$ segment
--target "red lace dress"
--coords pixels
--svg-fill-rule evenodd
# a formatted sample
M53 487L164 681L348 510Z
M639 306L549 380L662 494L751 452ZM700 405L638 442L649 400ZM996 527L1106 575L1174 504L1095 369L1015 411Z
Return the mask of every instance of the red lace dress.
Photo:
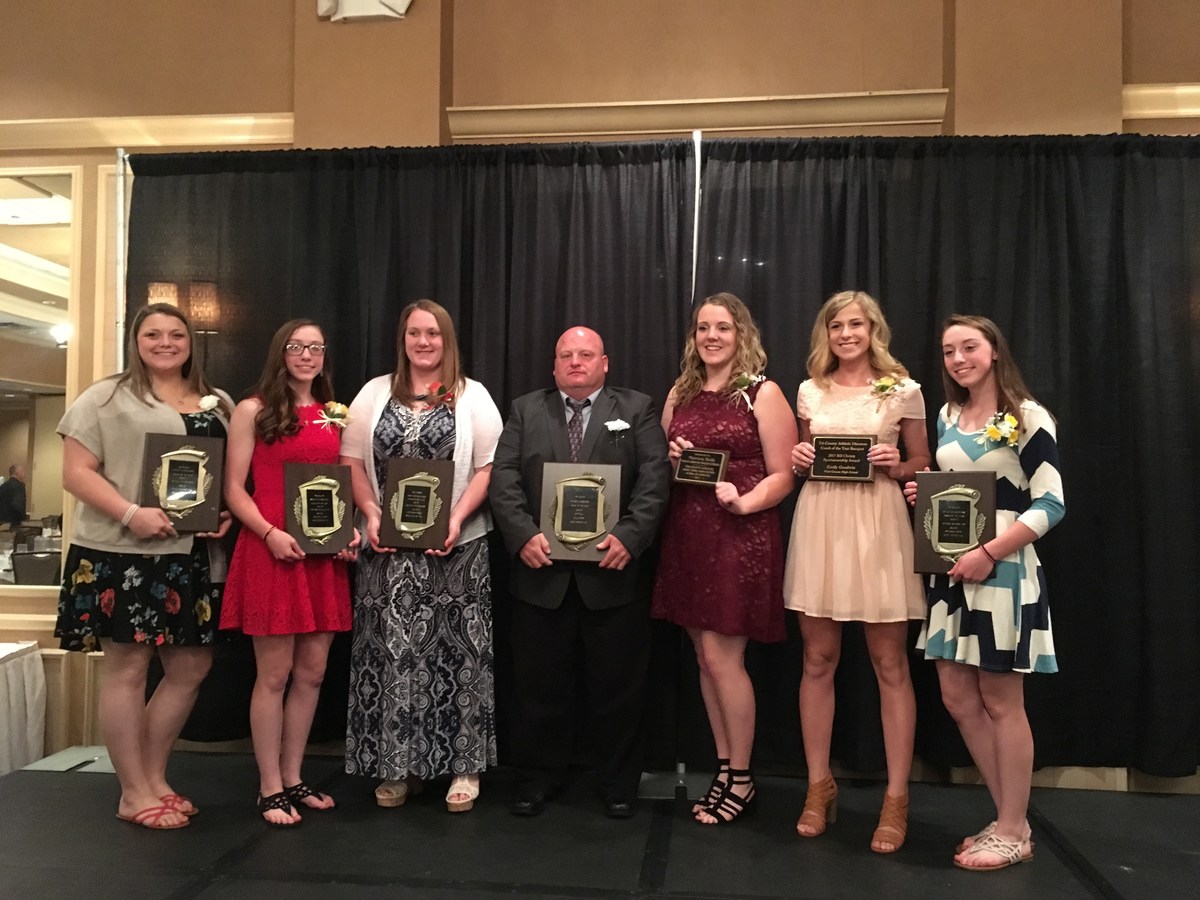
M346 564L326 555L311 555L296 563L276 560L260 537L249 529L241 529L230 566L220 621L221 629L238 629L249 635L281 635L317 632L348 631L351 626L351 599ZM267 444L257 439L251 461L254 500L265 519L282 530L284 526L284 464L290 462L337 464L340 450L340 430L315 423L321 407L314 404L296 408L301 424L298 434Z
M767 642L782 641L786 636L782 590L783 556L779 510L772 508L742 517L721 508L711 486L674 483L662 532L660 557L652 603L652 617L672 621L678 625ZM756 419L743 397L702 391L691 403L674 411L667 438L685 437L698 448L730 450L726 477L743 495L767 475ZM757 385L748 391L752 401L757 394Z

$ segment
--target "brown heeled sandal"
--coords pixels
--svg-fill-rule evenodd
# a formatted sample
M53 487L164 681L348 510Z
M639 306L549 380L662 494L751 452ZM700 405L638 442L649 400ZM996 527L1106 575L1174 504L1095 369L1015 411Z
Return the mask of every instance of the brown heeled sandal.
M803 810L797 822L797 833L803 837L817 837L825 831L827 823L836 823L838 788L831 773L823 780L814 784L810 781ZM801 827L812 828L811 832L802 831Z
M902 847L906 839L908 810L908 793L896 798L886 792L878 824L873 834L871 844L871 851L883 854L895 852ZM892 844L889 850L878 845L883 843Z

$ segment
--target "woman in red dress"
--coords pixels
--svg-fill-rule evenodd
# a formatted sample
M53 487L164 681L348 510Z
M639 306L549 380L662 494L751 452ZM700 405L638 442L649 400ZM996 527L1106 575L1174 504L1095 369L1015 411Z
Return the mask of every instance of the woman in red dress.
M354 549L331 556L307 556L284 528L284 466L287 462L337 464L340 451L340 424L322 416L322 405L333 400L324 335L318 326L309 320L293 320L283 325L273 337L264 371L250 398L237 404L229 428L225 478L225 500L243 526L231 563L220 627L239 629L252 637L258 673L251 701L251 733L260 776L259 812L268 824L287 827L300 823L299 808L328 809L335 805L332 798L309 787L301 778L300 770L333 635L351 628L350 594L346 563L354 558ZM254 495L246 490L247 474L253 475Z

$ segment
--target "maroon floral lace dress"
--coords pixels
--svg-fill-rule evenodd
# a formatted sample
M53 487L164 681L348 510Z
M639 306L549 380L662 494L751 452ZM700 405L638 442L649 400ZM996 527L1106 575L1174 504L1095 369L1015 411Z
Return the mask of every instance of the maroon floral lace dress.
M711 486L674 483L662 533L661 550L652 603L652 616L681 626L767 642L782 641L786 636L782 590L783 553L779 512L776 507L741 517L720 507ZM743 495L767 475L755 417L743 396L703 392L685 406L674 411L667 439L685 438L700 448L730 451L726 477ZM756 384L748 391L751 403L759 390Z

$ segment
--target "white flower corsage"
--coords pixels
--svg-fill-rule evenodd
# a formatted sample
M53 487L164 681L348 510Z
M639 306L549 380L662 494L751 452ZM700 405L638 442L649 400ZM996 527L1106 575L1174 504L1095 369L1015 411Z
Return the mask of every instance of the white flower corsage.
M898 379L893 376L889 375L869 382L871 389L871 398L881 406L890 398L899 394L910 387L913 383L911 379L907 378Z
M732 385L736 393L740 395L745 401L750 411L753 411L753 405L750 399L748 391L750 387L765 381L765 375L751 375L747 373L741 373L733 379Z
M626 431L630 428L630 424L621 419L617 419L605 422L605 426L609 431L614 433Z
M984 427L982 435L976 439L976 443L986 446L990 442L1005 444L1010 447L1017 445L1019 438L1019 425L1017 420L1011 413L1003 412L998 412Z
M217 408L219 404L219 398L213 394L207 394L202 397L199 402L199 409L203 412L209 412Z
M328 401L318 416L317 422L327 429L334 427L344 429L349 423L348 407L335 401Z

